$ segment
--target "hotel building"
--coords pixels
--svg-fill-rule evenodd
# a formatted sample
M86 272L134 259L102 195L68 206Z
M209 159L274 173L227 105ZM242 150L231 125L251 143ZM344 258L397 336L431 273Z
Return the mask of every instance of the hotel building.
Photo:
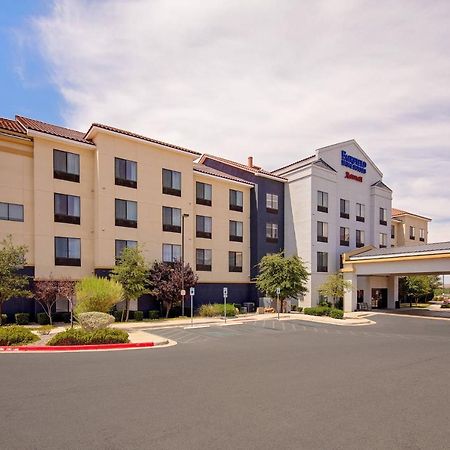
M85 133L18 116L14 120L0 118L0 240L11 234L15 243L25 244L28 248L26 273L35 278L64 277L75 279L94 274L107 276L124 247L140 245L148 261L161 260L169 262L182 258L195 270L200 280L196 286L195 305L221 301L223 287L228 287L228 301L258 303L261 295L254 286L258 263L264 255L284 250L287 255L297 254L305 261L311 274L307 294L300 302L305 306L319 302L318 289L328 275L339 270L341 253L371 244L378 248L426 242L428 218L391 208L392 192L384 183L382 173L354 140L319 149L311 156L270 173L255 165L251 157L243 164L212 155L202 155L195 151L101 124L93 124ZM4 305L4 312L35 312L33 301L17 299ZM146 310L155 308L154 300L147 296L140 299L133 309ZM384 287L386 280L371 278L368 287Z

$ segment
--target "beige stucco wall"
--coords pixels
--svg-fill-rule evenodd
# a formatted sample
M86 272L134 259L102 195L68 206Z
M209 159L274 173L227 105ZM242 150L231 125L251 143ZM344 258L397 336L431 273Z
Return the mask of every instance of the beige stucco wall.
M193 202L195 206L195 215L212 216L212 239L195 238L195 216L191 221L193 225L193 237L195 244L194 249L212 249L212 272L201 271L198 272L200 282L243 283L250 281L250 186L236 183L212 176L207 176L195 171L194 181L212 184L212 207L195 204L195 190L193 194ZM229 251L243 252L243 272L229 272L228 255ZM234 242L229 240L229 220L243 221L243 242ZM229 189L239 190L243 192L243 212L229 210Z
M408 215L399 217L395 219L399 220L391 223L395 225L395 239L393 243L396 246L410 246L424 244L428 243L428 220L416 216ZM415 240L410 239L410 226L415 227ZM423 242L419 240L420 234L420 228L424 229L425 235L425 239Z
M12 235L14 244L24 244L28 247L27 262L30 266L34 264L34 223L33 218L34 214L33 199L33 149L31 141L21 138L8 137L1 134L0 139L0 202L20 204L24 205L24 222L19 222L0 220L0 240L2 240L8 235Z

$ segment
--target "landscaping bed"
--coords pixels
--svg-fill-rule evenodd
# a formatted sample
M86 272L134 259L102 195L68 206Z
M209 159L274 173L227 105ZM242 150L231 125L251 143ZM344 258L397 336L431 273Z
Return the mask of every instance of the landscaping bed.
M114 344L125 343L129 343L129 338L128 333L122 330L108 328L91 331L87 331L80 328L72 328L59 333L52 337L47 343L47 345L52 346L88 345Z
M344 313L342 310L335 308L327 306L315 306L317 307L313 307L305 308L303 310L304 314L308 315L319 316L326 316L337 319L343 319L344 317Z
M38 341L39 337L30 330L26 328L19 326L13 326L5 326L0 328L0 346L10 346L27 345L34 342Z

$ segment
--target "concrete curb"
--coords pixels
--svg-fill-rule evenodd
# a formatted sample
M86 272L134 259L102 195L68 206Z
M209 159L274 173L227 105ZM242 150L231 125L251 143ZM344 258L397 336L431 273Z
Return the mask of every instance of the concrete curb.
M295 318L288 317L290 318L283 317L281 320L297 320L317 323L321 323L330 325L345 326L361 326L372 325L377 322L364 318L355 319L349 318L345 319L335 319L324 316L295 315Z
M0 354L5 353L43 353L66 352L104 351L119 350L141 349L167 345L170 344L169 340L164 340L159 342L144 342L134 343L112 344L86 345L60 346L0 346Z

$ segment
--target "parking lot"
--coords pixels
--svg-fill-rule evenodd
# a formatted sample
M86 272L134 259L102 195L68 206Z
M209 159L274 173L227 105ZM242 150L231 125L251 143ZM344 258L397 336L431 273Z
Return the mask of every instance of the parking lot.
M379 315L374 315L375 325L352 327L319 324L292 320L269 320L236 325L189 329L177 328L151 331L177 341L176 346L143 350L65 354L40 354L0 355L0 386L2 435L0 448L9 449L149 449L392 449L448 449L448 405L450 401L447 378L450 368L450 321ZM20 433L16 432L18 423L22 424Z

